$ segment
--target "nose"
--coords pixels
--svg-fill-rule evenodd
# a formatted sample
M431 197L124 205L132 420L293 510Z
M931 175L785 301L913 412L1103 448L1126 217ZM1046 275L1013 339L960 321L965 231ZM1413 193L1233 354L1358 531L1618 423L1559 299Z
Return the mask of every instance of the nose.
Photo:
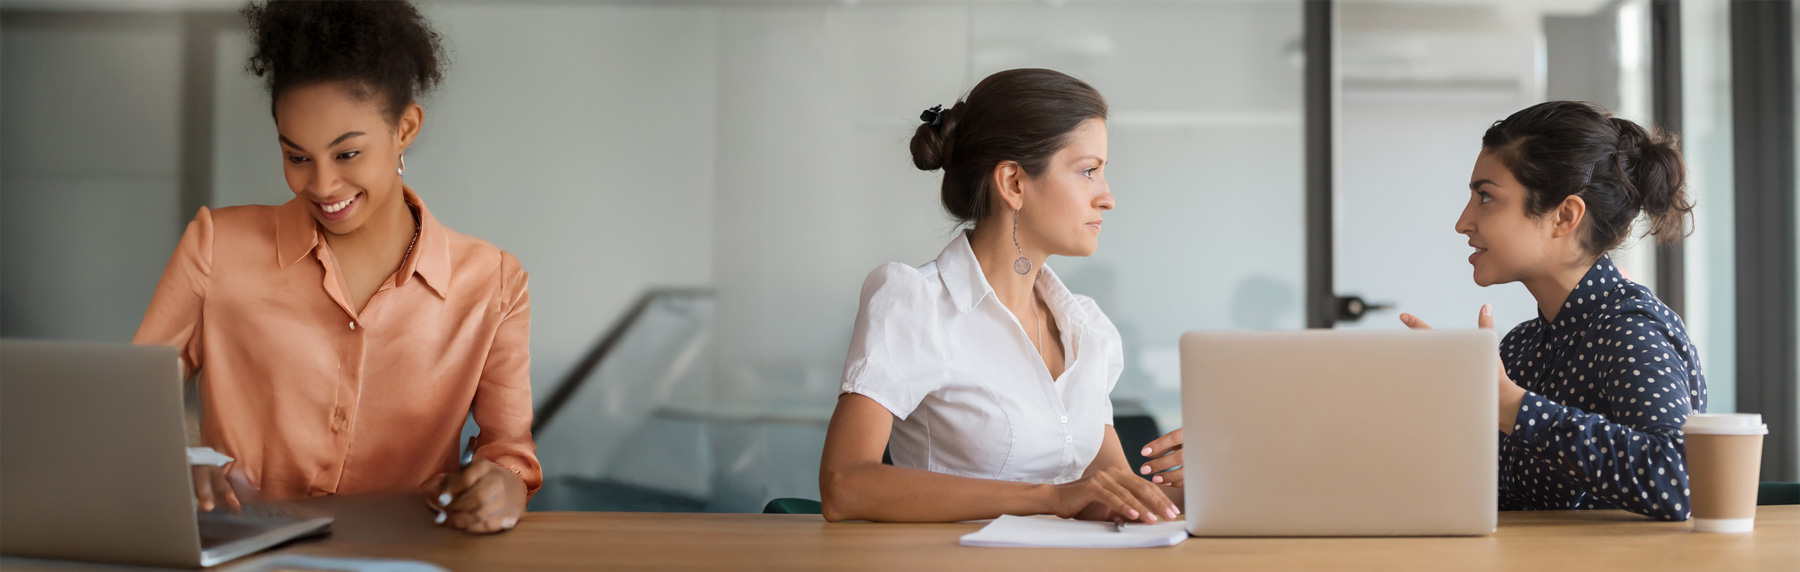
M1115 206L1115 200L1113 195L1110 190L1110 187L1103 183L1099 193L1096 197L1094 207L1100 210L1112 210Z
M327 161L314 161L311 175L311 182L314 186L312 190L315 196L329 196L330 190L340 186L341 178L337 169Z
M1474 221L1474 200L1472 199L1470 203L1466 205L1455 224L1455 231L1460 234L1472 236L1476 229Z

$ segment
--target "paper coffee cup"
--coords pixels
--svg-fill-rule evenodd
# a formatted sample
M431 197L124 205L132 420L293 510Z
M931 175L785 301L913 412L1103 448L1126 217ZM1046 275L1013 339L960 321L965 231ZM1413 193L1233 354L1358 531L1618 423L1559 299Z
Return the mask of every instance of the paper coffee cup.
M1683 427L1693 525L1696 532L1740 533L1753 531L1763 437L1768 431L1759 414L1691 414Z

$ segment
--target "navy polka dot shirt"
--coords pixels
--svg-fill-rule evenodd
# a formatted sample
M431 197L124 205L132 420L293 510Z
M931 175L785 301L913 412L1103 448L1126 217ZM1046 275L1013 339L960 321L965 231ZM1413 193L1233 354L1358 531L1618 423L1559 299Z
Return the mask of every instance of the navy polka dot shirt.
M1681 426L1688 414L1705 411L1706 387L1699 360L1680 319L1646 288L1621 277L1609 257L1603 257L1586 273L1551 322L1541 315L1516 327L1502 340L1501 359L1509 378L1526 390L1512 435L1500 434L1499 506L1503 510L1527 510L1617 508L1665 520L1686 520L1690 513Z

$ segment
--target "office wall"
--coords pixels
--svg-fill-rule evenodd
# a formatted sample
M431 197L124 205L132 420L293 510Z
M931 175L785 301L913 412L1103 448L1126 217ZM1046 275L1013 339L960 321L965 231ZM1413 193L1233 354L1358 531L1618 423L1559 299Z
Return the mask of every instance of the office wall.
M181 27L177 17L153 15L70 17L53 14L0 20L0 172L0 332L4 336L127 342L132 336L180 231L178 209Z

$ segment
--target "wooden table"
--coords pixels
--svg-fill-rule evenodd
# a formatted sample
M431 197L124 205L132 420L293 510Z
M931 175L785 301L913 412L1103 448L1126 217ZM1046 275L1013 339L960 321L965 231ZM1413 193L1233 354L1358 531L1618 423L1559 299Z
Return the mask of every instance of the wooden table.
M277 553L428 560L455 571L510 570L748 569L785 570L834 569L919 571L1032 569L1245 570L1331 569L1336 570L1631 570L1800 570L1800 506L1761 507L1754 534L1692 534L1689 524L1658 522L1619 511L1501 512L1497 534L1470 538L1417 538L1191 539L1173 548L1108 550L963 548L956 544L960 535L979 529L979 524L917 524L827 523L817 516L741 514L650 513L530 513L514 531L492 537L476 537L434 527L416 499L355 499L334 507L339 519L332 536L282 547ZM6 569L95 570L90 566L50 565L11 560Z

